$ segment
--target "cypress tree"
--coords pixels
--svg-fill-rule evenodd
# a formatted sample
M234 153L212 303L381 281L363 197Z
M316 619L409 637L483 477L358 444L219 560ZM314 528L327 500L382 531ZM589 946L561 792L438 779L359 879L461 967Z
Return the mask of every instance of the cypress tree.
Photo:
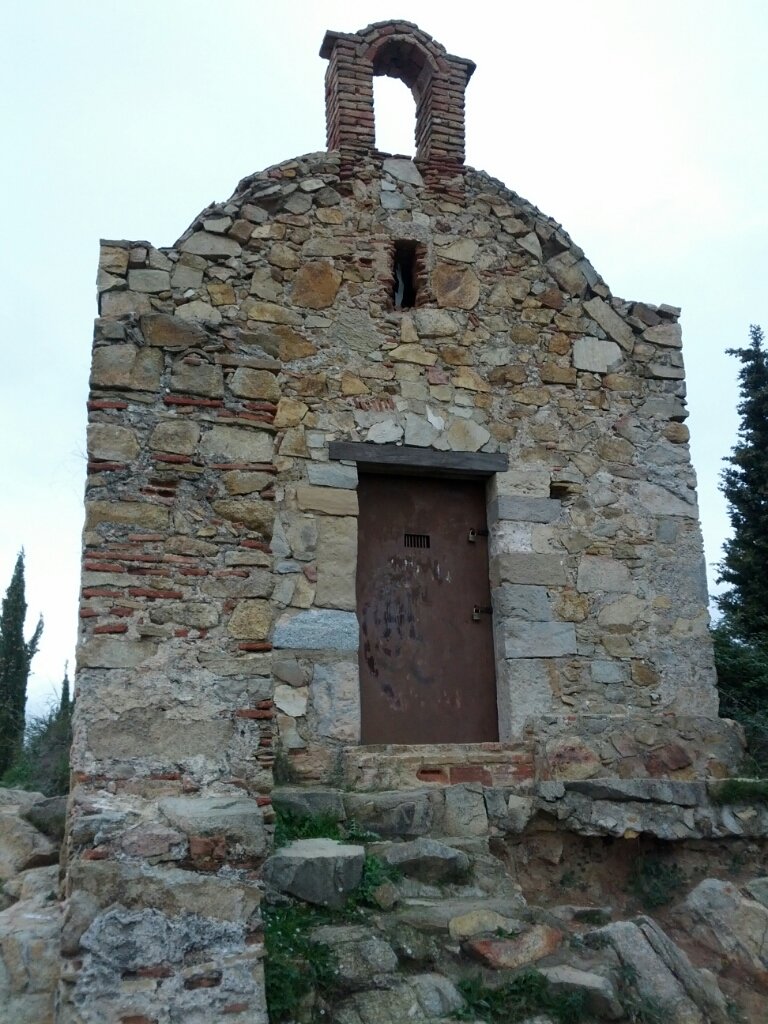
M11 580L2 603L0 614L0 776L5 772L21 749L24 737L27 683L32 660L37 650L44 623L41 615L30 639L24 640L24 626L27 608L25 596L24 565L24 553L22 548L18 555Z
M722 473L721 489L728 502L733 535L724 545L724 557L720 563L718 580L731 588L716 599L728 630L737 640L768 648L768 354L765 349L763 332L757 324L750 327L750 346L727 350L728 354L736 356L742 365L738 375L741 399L737 408L741 419L737 443L726 460L729 465Z

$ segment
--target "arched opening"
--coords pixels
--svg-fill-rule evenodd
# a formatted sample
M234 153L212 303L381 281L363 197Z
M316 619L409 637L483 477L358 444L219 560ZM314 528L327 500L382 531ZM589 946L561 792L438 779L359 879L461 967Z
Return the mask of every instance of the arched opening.
M376 149L382 152L413 157L416 151L416 104L411 90L401 81L389 77L380 76L373 78L373 89Z

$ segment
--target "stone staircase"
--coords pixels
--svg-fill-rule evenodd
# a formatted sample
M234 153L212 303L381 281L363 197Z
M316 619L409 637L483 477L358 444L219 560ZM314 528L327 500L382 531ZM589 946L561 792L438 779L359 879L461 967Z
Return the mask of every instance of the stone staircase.
M336 823L347 838L298 839L275 851L264 866L268 907L302 906L308 909L310 940L330 951L336 972L333 987L307 994L293 1018L300 1023L328 1019L338 1024L391 1024L465 1020L524 1020L541 1024L566 1019L567 1007L581 1006L583 1015L568 1020L663 1021L667 1024L726 1024L733 1019L765 1024L767 944L748 959L751 972L739 1013L711 970L702 970L657 921L641 913L621 921L623 908L587 900L583 905L567 902L555 879L564 866L553 867L547 906L529 902L523 894L508 839L530 827L542 800L561 802L567 795L564 787L525 797L472 783L366 793L285 787L272 793L277 814ZM686 800L688 793L624 787L619 779L599 794L609 801L648 804L648 821L657 821L662 798ZM494 1016L483 994L517 992L516 986L536 988L528 1016ZM768 898L755 899L731 886L734 915L752 914L751 939L756 941L760 922L768 929ZM381 866L379 884L365 886L365 900L355 896L372 857ZM700 884L676 911L680 923L702 903ZM541 839L558 827L557 812L548 815ZM701 947L688 947L695 961L702 965ZM709 955L710 967L723 966L717 956ZM706 927L706 910L698 918L700 930ZM615 832L615 813L604 833ZM312 914L329 915L318 923Z

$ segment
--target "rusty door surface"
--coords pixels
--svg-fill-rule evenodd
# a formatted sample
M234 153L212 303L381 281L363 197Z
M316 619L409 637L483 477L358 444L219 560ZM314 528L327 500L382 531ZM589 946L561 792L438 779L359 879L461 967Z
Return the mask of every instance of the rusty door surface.
M364 744L393 743L405 744L492 741L498 738L498 726L489 583L484 482L480 481L361 474L358 491L360 507L357 580L357 602L360 625L361 737Z

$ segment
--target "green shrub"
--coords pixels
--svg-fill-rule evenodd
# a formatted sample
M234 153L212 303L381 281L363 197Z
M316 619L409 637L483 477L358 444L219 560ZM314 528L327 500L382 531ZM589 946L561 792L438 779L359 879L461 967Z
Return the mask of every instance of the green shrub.
M732 778L710 784L710 794L713 802L720 804L740 803L744 802L755 803L768 803L768 779Z
M292 1020L305 999L312 993L328 999L332 996L337 984L338 965L332 952L327 946L310 940L309 932L324 920L324 916L305 906L266 906L263 911L265 930L265 982L267 1003L271 1022L280 1022Z
M672 861L654 855L645 855L637 858L633 865L628 884L628 889L640 902L644 908L651 910L670 903L684 886L686 881L685 876L677 864Z
M534 970L528 970L517 975L510 981L495 988L487 987L480 977L460 981L458 987L467 1005L455 1014L456 1019L485 1021L491 1024L514 1024L537 1014L546 1014L560 1024L574 1024L589 1019L586 1006L586 996L584 992L555 993L545 976Z

